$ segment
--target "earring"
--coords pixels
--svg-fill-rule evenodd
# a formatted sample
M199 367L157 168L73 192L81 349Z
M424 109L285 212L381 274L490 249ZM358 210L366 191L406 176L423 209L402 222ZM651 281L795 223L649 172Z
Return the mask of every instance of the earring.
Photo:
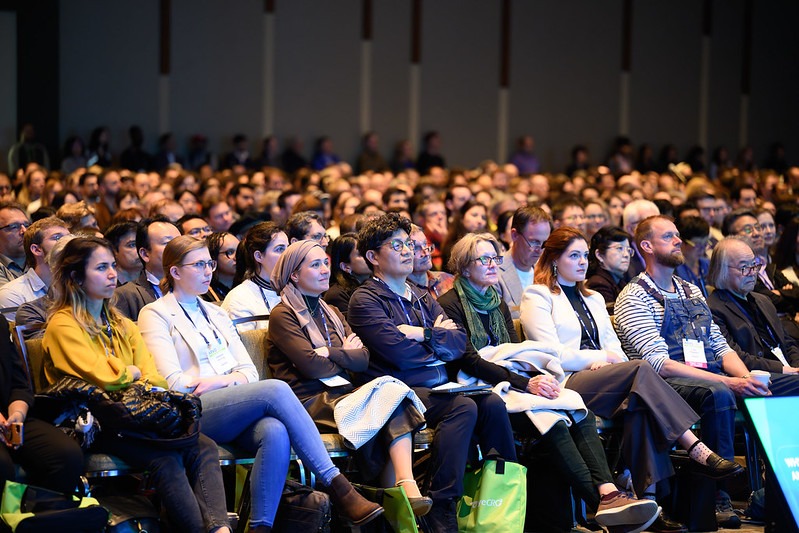
M553 273L556 278L558 273L557 268L557 264L553 263Z

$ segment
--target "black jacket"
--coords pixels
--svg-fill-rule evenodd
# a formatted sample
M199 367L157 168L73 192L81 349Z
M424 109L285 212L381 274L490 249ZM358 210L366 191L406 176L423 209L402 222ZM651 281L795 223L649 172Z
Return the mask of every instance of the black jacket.
M8 406L14 401L20 400L32 407L34 398L20 357L10 339L8 321L0 314L0 331L6 332L0 336L0 411L5 418L9 417Z
M752 320L734 301L735 296L727 290L717 289L709 296L707 301L713 315L713 319L733 350L737 352L749 370L764 370L781 374L783 366L776 358L758 334ZM749 300L753 301L779 339L779 344L788 363L792 366L799 366L799 347L793 339L786 334L774 306L766 296L752 291Z

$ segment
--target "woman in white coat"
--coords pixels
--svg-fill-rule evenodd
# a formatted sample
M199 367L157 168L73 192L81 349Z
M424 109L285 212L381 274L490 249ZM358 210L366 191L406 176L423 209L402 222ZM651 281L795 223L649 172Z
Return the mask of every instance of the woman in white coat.
M725 460L706 447L689 429L700 418L690 407L654 370L647 362L641 360L629 361L614 330L601 295L586 288L584 283L588 262L589 245L580 231L570 227L561 227L552 232L535 267L535 283L525 290L521 305L521 321L527 338L559 347L562 368L566 373L565 386L580 393L589 409L603 418L620 417L624 424L622 450L625 461L631 471L634 489L638 497L655 497L655 483L674 474L668 452L675 442L688 450L698 472L716 479L739 473L742 469L735 463Z
M253 500L250 531L261 533L271 530L287 473L291 446L302 459L330 490L333 499L344 516L357 524L365 523L382 513L382 508L362 498L330 460L315 425L289 386L280 380L259 380L258 373L228 316L222 309L198 298L207 291L216 262L212 260L205 241L186 235L171 240L163 252L164 278L162 282L163 297L143 308L139 316L139 328L149 351L153 354L159 373L165 377L171 389L194 393L201 398L203 410L201 431L218 443L235 443L256 455L250 484Z

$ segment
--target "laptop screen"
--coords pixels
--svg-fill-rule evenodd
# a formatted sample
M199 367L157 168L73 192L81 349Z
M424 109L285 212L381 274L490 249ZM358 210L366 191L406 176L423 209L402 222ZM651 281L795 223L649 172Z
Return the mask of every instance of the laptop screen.
M799 526L799 425L796 421L796 415L799 411L799 397L758 397L744 399L745 406L777 481L784 495L794 520Z

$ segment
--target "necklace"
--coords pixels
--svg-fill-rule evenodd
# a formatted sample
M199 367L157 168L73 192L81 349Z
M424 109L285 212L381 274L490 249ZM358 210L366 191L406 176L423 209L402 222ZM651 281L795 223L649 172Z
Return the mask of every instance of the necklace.
M319 308L319 302L317 299L316 304L312 309L311 303L307 296L303 294L302 296L311 315L311 316L315 316L317 311Z

